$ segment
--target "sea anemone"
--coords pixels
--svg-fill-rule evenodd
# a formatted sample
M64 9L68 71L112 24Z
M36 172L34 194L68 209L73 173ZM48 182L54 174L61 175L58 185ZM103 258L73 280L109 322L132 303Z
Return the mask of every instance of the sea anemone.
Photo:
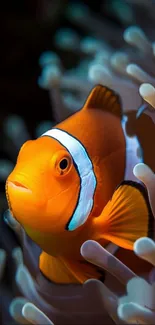
M119 317L126 322L131 323L138 322L148 324L154 324L155 316L155 281L150 283L140 277L135 277L128 281L126 289L127 289L127 295L119 299L119 303L118 312ZM148 261L155 267L155 243L151 239L145 238L141 238L136 241L134 248L135 253L142 258Z
M49 89L53 107L55 108L55 115L59 120L59 109L62 111L63 117L68 114L71 114L81 106L92 87L98 83L105 85L113 89L120 94L122 101L123 109L124 113L141 109L141 112L148 109L148 105L144 105L142 98L148 103L153 106L154 90L153 86L155 81L153 76L151 76L154 63L154 44L149 41L143 31L138 26L133 26L126 29L124 33L124 40L130 45L134 46L135 50L131 51L129 46L126 50L120 48L118 51L111 49L100 40L100 44L92 38L87 38L81 39L80 47L82 54L89 57L80 62L74 69L66 70L62 69L62 63L57 55L57 61L56 58L56 54L51 52L45 53L41 56L40 61L42 68L42 73L38 81L40 86ZM61 99L61 106L57 104L60 103L60 97ZM154 113L150 116L154 117ZM63 36L65 39L65 32ZM57 100L59 96L59 101Z
M49 91L53 116L50 120L46 119L37 125L32 136L36 138L53 126L78 110L83 104L91 88L98 83L108 86L120 94L124 113L129 118L126 126L128 135L133 136L137 135L143 147L145 162L149 165L139 164L134 169L134 175L146 185L152 210L155 216L154 189L155 181L154 177L155 164L154 145L152 138L155 133L154 129L155 115L155 88L154 64L155 46L153 42L152 28L154 21L155 3L151 1L139 1L133 0L121 1L111 1L111 12L121 21L123 28L119 27L100 19L87 6L73 2L66 8L65 17L71 24L72 28L60 28L55 34L54 41L57 52L47 50L40 56L39 63L42 70L38 82L39 86ZM38 267L38 261L40 249L25 233L8 211L3 216L6 223L15 235L14 244L8 240L7 250L10 254L13 245L11 260L7 263L13 273L11 287L14 293L8 298L9 311L12 319L21 324L29 323L36 324L115 324L139 322L151 324L155 318L155 307L154 303L155 291L155 245L152 239L141 238L134 244L134 254L154 265L151 271L145 278L139 277L128 267L113 255L118 249L115 245L109 245L108 251L101 247L97 242L91 241L84 243L81 248L81 253L85 259L101 267L106 271L107 279L104 284L96 280L89 280L83 285L58 286L50 283L39 274ZM12 168L21 145L32 137L23 118L17 114L7 116L3 124L3 131L4 141L3 145L6 155L0 162L0 178L3 183ZM2 284L7 254L4 250L0 250L0 279ZM70 56L75 56L75 65L70 63ZM1 324L6 323L4 319L4 311L0 310L2 317ZM6 206L3 195L1 205ZM9 294L2 291L1 296ZM145 291L145 300L141 297ZM143 16L144 9L146 16L144 20ZM123 8L121 12L118 7ZM133 23L138 25L132 27ZM146 33L143 32L143 26ZM125 287L127 292L125 296Z
M108 250L104 248L96 242L90 240L84 243L81 248L81 253L84 258L90 262L104 269L106 273L115 278L121 284L115 288L114 280L112 286L113 290L109 289L108 278L104 284L97 280L89 280L82 286L60 286L49 283L42 277L32 277L28 269L23 263L22 253L20 248L13 251L13 256L16 266L16 272L15 281L21 296L22 297L14 298L10 306L10 311L13 318L23 323L25 318L32 322L36 321L39 325L45 316L45 323L50 324L50 320L55 324L72 324L83 323L87 320L92 325L97 318L98 324L103 323L103 319L110 324L110 318L116 323L123 321L130 323L141 321L147 323L153 323L154 315L154 289L155 269L153 268L147 277L150 284L146 282L143 278L139 277L131 270L120 261L116 257L112 255L118 248L114 246L109 246ZM147 186L150 202L154 214L153 194L155 190L154 174L148 166L144 164L137 164L134 169L134 174ZM141 238L135 242L134 249L135 254L149 262L154 266L155 262L154 258L155 254L155 245L153 241L147 238ZM29 260L29 270L32 266L30 262L34 263L36 246L30 240L25 238L24 245L30 254L27 254L26 260ZM140 284L142 293L147 287L147 298L145 292L145 300L141 298L141 294L135 295L135 290L139 288ZM122 285L127 287L127 296L120 298L122 294ZM19 230L16 224L17 233L19 234ZM48 320L45 315L49 316Z
M115 257L108 252L100 245L96 242L91 240L84 243L81 248L81 254L85 259L94 264L101 267L117 278L117 280L127 286L126 287L127 295L120 297L112 292L108 291L108 296L107 306L109 313L116 323L118 322L118 318L130 324L135 323L154 324L155 314L155 243L152 239L146 238L139 238L134 245L134 251L137 256L153 265L151 272L147 276L147 281L135 274ZM137 164L134 169L135 176L145 184L147 188L152 209L155 217L155 207L153 198L155 191L155 175L147 165L143 164ZM99 283L101 292L103 284Z

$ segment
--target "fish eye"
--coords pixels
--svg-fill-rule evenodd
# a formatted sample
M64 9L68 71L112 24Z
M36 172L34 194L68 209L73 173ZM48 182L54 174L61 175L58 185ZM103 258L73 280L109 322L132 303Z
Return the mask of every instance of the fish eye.
M69 160L66 158L65 158L61 160L59 164L59 166L61 170L65 170L68 166L69 164Z
M67 156L62 158L59 162L57 166L57 170L60 176L61 175L65 175L69 172L72 165L72 161L70 156L69 155Z
M63 150L59 150L61 151L56 152L52 158L51 163L50 163L53 170L56 176L63 176L69 173L73 165L72 159L70 155L67 151Z

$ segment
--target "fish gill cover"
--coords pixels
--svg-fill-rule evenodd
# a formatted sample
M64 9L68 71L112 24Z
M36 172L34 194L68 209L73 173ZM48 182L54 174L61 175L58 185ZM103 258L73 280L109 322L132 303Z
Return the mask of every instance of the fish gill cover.
M68 22L67 27L57 28L53 40L55 51L51 50L42 53L39 60L41 68L41 74L38 80L38 85L48 91L51 103L51 120L46 118L37 125L32 135L28 130L27 125L22 116L13 114L7 116L3 123L3 141L2 146L3 156L0 161L0 172L1 184L4 184L5 180L12 169L18 152L22 144L33 136L36 138L57 123L73 113L82 106L91 88L98 83L108 86L120 94L122 101L124 114L128 116L127 132L129 136L137 135L143 149L145 164L138 164L134 169L134 175L145 184L148 190L151 207L155 217L155 206L154 202L155 188L155 165L154 142L155 130L154 126L155 118L155 46L153 37L155 8L155 2L150 0L144 1L129 0L123 1L114 0L104 2L100 6L100 16L97 12L95 3L92 9L87 5L81 2L70 2L64 6L63 19ZM146 238L141 238L135 242L134 249L135 255L148 262L152 265L151 271L145 274L137 275L113 254L118 248L111 244L107 251L94 241L85 242L81 248L81 254L87 260L104 269L107 274L107 279L104 284L96 280L89 280L82 286L58 286L48 282L38 273L38 259L41 249L27 237L21 227L12 217L7 209L1 218L0 281L0 310L1 324L37 324L112 324L137 323L154 324L155 320L155 244L153 240ZM57 1L57 7L46 0L38 16L44 21L59 20L61 1ZM4 190L0 192L1 211L6 209ZM104 18L105 13L119 22L119 26ZM73 56L75 64L70 65L70 60Z

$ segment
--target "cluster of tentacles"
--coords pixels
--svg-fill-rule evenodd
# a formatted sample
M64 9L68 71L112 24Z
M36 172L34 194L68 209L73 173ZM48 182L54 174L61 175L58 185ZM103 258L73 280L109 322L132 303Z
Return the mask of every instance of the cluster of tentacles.
M108 286L97 280L89 280L82 286L70 286L68 289L64 287L52 285L51 283L47 283L45 279L39 279L36 277L37 269L37 259L34 257L39 255L39 248L26 237L19 224L14 220L8 210L5 215L8 224L15 232L23 244L23 254L20 247L14 249L12 254L15 264L15 284L18 289L18 297L13 299L10 306L10 312L12 317L19 323L23 324L27 323L38 324L78 324L87 320L91 325L98 318L98 323L102 324L107 322L112 324L135 323L154 324L155 314L155 243L150 238L141 238L136 241L134 247L134 251L136 255L152 264L152 269L148 277L147 281L140 277L136 276L133 272L110 253L111 248L109 246L109 251L101 247L97 242L90 240L84 243L81 248L81 253L84 258L90 262L102 268L108 273L114 277L119 284L126 288L126 295L120 297L115 293L108 289ZM155 216L155 205L154 201L155 189L155 175L147 165L143 164L137 164L134 169L135 176L145 184L148 190L150 203ZM6 257L5 251L0 250L0 278L2 279L5 267ZM25 265L29 262L29 266Z

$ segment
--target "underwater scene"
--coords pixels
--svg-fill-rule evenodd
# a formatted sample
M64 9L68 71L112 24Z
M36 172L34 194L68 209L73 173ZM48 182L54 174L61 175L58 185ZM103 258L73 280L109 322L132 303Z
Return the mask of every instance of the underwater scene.
M102 0L96 1L52 0L14 1L1 3L1 48L0 162L0 325L36 324L41 325L76 325L155 324L155 31L155 0Z

